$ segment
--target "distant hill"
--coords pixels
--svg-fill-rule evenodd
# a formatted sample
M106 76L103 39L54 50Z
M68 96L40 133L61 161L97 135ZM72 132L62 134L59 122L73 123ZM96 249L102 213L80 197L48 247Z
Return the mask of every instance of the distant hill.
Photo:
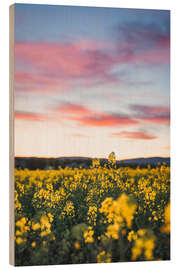
M73 168L81 168L79 167L88 168L92 165L92 162L93 158L83 157L67 157L51 158L29 157L15 157L15 167L19 169L21 168L22 169L27 168L31 170L38 169L56 169L60 166L63 168L67 166ZM170 159L169 157L165 158L161 157L151 157L147 158L140 158L121 160L117 160L116 162L116 166L119 167L127 167L125 166L135 167L139 166L141 167L145 167L149 164L152 166L156 166L159 164L165 163L168 166L170 166ZM100 160L101 165L108 164L108 159L102 158Z
M170 159L169 157L165 158L161 157L152 157L148 158L140 158L130 159L118 161L121 163L126 164L135 164L144 165L148 164L153 165L158 165L159 162L160 164L164 163L169 166L170 164Z

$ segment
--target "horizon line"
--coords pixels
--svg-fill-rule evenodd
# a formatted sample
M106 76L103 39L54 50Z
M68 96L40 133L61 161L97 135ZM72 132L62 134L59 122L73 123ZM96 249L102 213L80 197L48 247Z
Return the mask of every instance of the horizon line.
M96 159L94 158L99 159L108 159L108 157L101 157L79 156L37 156L39 155L35 156L27 156L19 155L15 155L14 158L43 158L45 159L52 158L56 159L61 158L85 158ZM142 156L136 157L126 158L117 159L119 158L115 159L117 160L127 160L136 159L145 158L143 159L152 158L171 158L169 154L169 156L160 156L156 155L158 156L146 156L148 157Z

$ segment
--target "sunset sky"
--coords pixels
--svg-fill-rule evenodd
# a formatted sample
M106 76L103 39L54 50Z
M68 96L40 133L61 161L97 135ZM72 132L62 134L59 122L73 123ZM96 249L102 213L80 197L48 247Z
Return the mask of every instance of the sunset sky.
M166 10L148 10L82 7L15 4L15 156L76 156L107 157L110 152L114 151L118 159L157 156L169 156L170 92L170 12Z

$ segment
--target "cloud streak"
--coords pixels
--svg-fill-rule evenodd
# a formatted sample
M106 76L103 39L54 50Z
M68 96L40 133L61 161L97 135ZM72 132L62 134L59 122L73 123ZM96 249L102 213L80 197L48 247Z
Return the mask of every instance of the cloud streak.
M90 109L84 106L70 103L65 103L59 106L55 106L53 109L53 111L59 112L66 115L81 115L83 116L88 115L94 113Z
M110 128L115 127L134 126L139 125L138 121L128 116L123 114L119 114L103 112L96 111L89 108L85 106L76 104L68 103L64 103L57 106L52 107L48 107L49 113L36 113L21 111L15 111L15 120L21 120L37 122L46 121L52 121L60 124L60 120L69 121L73 121L77 124L82 127L100 127L98 128L108 127Z
M128 23L121 25L121 24L115 27L115 32L117 40L117 46L119 54L119 61L126 63L135 63L156 64L162 64L169 63L170 59L170 36L168 32L164 32L157 25L152 23L150 24L144 24L136 22Z
M91 116L87 117L77 118L70 118L77 121L82 124L86 126L103 127L121 127L126 126L137 125L138 123L139 122L135 120L130 118L131 117L121 115L119 114L109 114L103 113L105 114L95 114Z
M23 120L25 121L40 122L48 119L42 114L35 113L29 112L20 111L16 111L14 114L15 120Z
M63 78L59 78L55 76L48 74L38 73L31 71L24 71L17 69L16 68L14 77L15 81L15 88L20 91L42 92L44 93L46 92L50 92L52 88L55 91L62 91L68 89L68 81Z
M136 112L136 113L135 117L140 120L142 120L146 122L151 122L157 124L169 124L170 122L170 111L169 107L162 107L150 106L138 105L135 105L131 106L131 109Z
M53 111L55 111L61 114L61 115L64 119L74 121L80 124L80 125L94 127L113 127L120 126L118 127L125 126L137 125L140 123L139 122L126 115L120 114L110 113L104 112L100 112L93 110L81 105L67 103L53 108Z
M152 140L158 138L155 136L153 136L143 132L136 132L130 131L132 132L128 131L124 131L117 133L113 133L112 136L115 137L125 138L132 139L147 140Z

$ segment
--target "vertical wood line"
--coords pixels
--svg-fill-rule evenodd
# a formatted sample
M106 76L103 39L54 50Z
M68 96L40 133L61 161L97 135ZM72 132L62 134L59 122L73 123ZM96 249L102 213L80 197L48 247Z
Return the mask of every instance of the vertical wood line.
M9 262L12 266L13 265L15 264L14 253L15 255L14 240L14 232L15 232L14 228L15 224L14 215L14 5L9 6Z

